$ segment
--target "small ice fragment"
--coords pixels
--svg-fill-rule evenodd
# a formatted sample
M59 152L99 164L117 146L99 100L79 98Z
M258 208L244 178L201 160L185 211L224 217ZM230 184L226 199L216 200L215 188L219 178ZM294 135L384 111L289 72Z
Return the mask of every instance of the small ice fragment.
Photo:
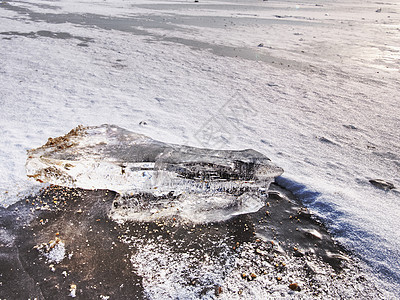
M77 286L75 284L71 284L70 287L70 292L69 296L73 298L77 297L76 296L76 292Z
M314 238L322 240L323 237L321 233L314 229L304 229L304 231L306 235L311 237Z

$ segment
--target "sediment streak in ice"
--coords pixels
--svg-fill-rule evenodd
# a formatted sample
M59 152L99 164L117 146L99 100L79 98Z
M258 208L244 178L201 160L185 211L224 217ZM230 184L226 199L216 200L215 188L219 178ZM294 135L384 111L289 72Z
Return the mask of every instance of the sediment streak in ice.
M272 164L269 159L257 151L251 150L234 151L203 149L160 142L143 135L131 132L113 125L103 125L90 127L77 127L64 136L48 140L44 146L29 151L26 166L28 176L42 182L48 182L59 185L89 189L109 189L120 193L121 197L114 202L114 210L123 211L126 218L134 218L149 219L172 214L180 211L185 215L184 211L189 215L205 213L197 218L214 218L219 219L224 216L254 211L261 207L260 189L266 189L274 178L283 173L282 169Z

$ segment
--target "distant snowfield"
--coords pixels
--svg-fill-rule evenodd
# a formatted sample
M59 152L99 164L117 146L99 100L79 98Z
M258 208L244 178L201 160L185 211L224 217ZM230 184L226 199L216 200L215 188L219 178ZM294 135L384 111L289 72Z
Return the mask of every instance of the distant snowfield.
M391 291L400 289L400 129L400 4L392 0L381 3L370 1L337 1L331 4L320 1L199 1L85 1L64 0L60 1L3 1L0 5L0 108L0 204L7 206L39 186L27 180L25 170L26 150L42 145L50 137L62 135L78 125L114 124L166 142L221 149L239 149L252 148L265 154L286 171L280 182L290 188L323 219L337 239L360 256ZM387 192L376 189L367 180L381 178L392 182L398 189Z

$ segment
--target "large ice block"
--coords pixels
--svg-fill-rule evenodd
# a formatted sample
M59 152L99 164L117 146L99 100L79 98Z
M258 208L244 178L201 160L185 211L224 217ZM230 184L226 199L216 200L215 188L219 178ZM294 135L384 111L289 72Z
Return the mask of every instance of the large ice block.
M58 185L88 189L108 189L118 192L121 196L114 204L114 210L124 207L131 217L135 215L136 219L151 215L160 216L163 209L165 216L180 210L191 211L190 215L202 214L200 212L211 212L200 218L212 219L211 215L232 215L244 212L249 212L259 209L263 203L259 194L268 187L275 177L281 175L283 170L275 165L263 154L250 149L238 151L205 149L159 142L144 135L131 132L114 125L102 125L89 127L79 126L64 136L50 139L41 147L29 151L26 166L28 176L42 182L47 182ZM174 209L170 209L172 202Z

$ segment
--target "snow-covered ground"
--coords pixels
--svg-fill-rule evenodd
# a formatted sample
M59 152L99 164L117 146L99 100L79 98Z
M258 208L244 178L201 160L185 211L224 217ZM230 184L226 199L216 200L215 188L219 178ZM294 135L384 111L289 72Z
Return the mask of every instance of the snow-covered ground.
M239 149L252 148L265 154L286 171L280 182L291 189L324 220L335 237L363 259L386 288L398 295L400 288L400 195L398 190L382 191L371 185L369 179L383 178L400 188L400 4L393 0L383 2L365 1L258 1L254 0L220 1L207 0L191 1L91 1L87 0L29 1L1 1L0 6L0 131L0 203L5 207L38 186L26 178L25 170L26 150L42 145L50 137L62 135L78 125L114 124L165 142L220 149Z

